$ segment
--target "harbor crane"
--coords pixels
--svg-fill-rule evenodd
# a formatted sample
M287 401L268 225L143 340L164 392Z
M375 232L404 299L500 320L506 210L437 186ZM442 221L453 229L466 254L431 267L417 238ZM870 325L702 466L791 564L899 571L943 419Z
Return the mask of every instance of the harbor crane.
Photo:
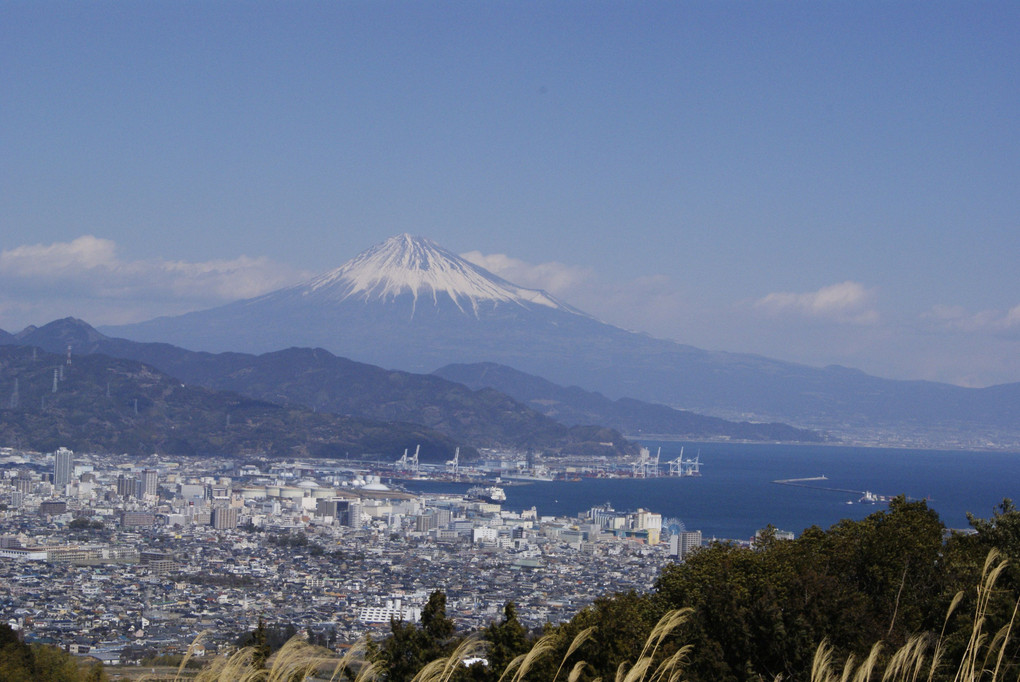
M408 455L408 451L406 448L400 459L396 460L394 467L399 471L419 471L419 459L420 443L416 448L413 456L409 458Z
M451 469L453 474L456 475L458 474L459 464L459 453L460 449L459 446L455 449L455 454L453 459L446 461L446 468Z
M683 448L682 446L680 454L677 458L669 462L670 469L668 475L681 477L700 476L700 450L695 459L683 459Z
M633 466L633 476L642 478L649 477L659 477L659 464L661 453L661 447L659 447L653 460L650 455L650 451L646 448L642 447L640 450L640 455L638 460Z

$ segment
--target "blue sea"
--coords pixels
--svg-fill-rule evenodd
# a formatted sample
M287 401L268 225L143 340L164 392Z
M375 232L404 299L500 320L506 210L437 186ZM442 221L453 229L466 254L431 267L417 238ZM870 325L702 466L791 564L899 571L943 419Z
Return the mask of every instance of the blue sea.
M678 456L683 445L685 459L701 454L701 475L697 477L641 479L589 479L504 485L508 500L503 507L514 511L536 507L540 515L573 515L609 501L618 512L644 508L681 521L688 530L701 530L705 538L747 539L767 524L798 534L814 524L825 529L844 518L859 519L888 506L884 503L862 504L858 493L833 490L866 491L889 497L902 494L914 499L927 499L949 528L967 528L967 512L988 518L1003 498L1020 499L1020 453L924 450L804 445L644 442L654 452L662 446L660 469L668 470L667 461ZM468 486L461 484L417 481L407 487L413 490L462 492ZM831 490L774 484L777 479L809 478L823 476L828 480L805 483Z

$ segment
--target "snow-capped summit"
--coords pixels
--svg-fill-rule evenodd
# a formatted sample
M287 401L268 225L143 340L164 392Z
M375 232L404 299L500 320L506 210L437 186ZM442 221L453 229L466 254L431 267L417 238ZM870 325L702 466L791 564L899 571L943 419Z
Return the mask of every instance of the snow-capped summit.
M336 354L386 367L428 372L448 363L492 360L537 369L520 361L553 352L553 367L575 354L578 340L598 329L609 329L611 334L627 334L561 302L543 291L516 286L427 239L402 233L370 248L334 270L297 285L206 310L129 325L105 328L110 334L140 341L161 341L196 350L264 353L292 346L324 348Z
M413 236L405 233L393 237L363 252L343 265L294 288L306 296L323 297L339 302L350 299L368 301L389 301L407 293L413 298L412 313L424 301L438 306L447 297L462 311L478 315L480 303L487 302L523 305L536 304L572 312L577 312L542 291L519 287L473 264L426 238Z

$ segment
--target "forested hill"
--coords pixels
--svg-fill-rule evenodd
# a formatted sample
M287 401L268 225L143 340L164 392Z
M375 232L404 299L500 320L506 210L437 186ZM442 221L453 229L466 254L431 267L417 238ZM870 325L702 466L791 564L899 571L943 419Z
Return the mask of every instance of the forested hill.
M74 450L177 455L207 454L293 456L353 456L365 453L389 456L420 444L422 451L437 459L451 456L460 442L420 425L351 418L293 406L288 407L227 392L187 385L143 363L97 355L75 356L69 365L65 357L22 346L0 346L0 442L20 447L49 452L63 445ZM474 450L465 445L462 454L470 456Z

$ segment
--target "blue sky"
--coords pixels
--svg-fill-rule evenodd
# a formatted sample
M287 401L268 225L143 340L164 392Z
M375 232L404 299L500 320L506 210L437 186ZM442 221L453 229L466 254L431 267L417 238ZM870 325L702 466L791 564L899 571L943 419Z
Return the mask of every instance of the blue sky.
M337 266L366 248L402 231L429 237L522 285L541 287L611 323L715 350L751 352L814 365L838 363L889 377L934 379L974 386L1020 379L1020 3L483 2L4 2L0 8L0 327L9 331L72 314L98 325L140 320L251 296Z

